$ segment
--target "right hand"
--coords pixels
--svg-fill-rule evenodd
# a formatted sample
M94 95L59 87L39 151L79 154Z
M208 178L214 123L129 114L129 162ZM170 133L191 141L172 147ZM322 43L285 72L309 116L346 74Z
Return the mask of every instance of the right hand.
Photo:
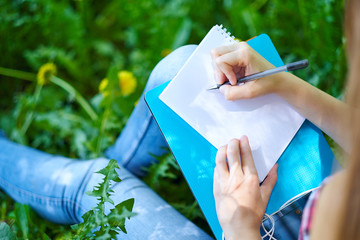
M232 100L253 98L259 96L276 92L280 82L279 74L269 76L245 83L241 85L236 85L238 78L273 68L275 67L253 49L245 42L241 42L230 45L222 46L212 50L211 54L215 67L215 75L218 85L228 81L232 84L230 85L225 85L219 88L227 100Z

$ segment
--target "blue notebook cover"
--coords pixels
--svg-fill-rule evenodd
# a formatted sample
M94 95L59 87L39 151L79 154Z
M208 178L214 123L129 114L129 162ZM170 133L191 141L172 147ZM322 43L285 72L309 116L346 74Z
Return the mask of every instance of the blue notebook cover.
M222 235L222 230L217 218L213 193L213 175L215 164L215 158L217 149L160 100L159 96L169 82L167 82L147 92L145 96L145 99L169 146L183 173L209 225L217 239L221 239ZM266 213L270 214L276 211L288 200L302 192L313 188L319 186L323 179L327 177L331 172L334 156L324 137L319 129L306 120L278 161L279 166L278 171L278 179L272 194L267 208ZM248 41L249 45L271 63L277 67L284 65L282 60L268 35L263 34Z

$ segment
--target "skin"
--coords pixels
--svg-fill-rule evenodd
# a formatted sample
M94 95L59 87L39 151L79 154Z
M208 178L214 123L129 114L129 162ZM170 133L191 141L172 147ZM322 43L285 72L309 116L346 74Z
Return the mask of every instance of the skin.
M220 224L227 240L238 239L261 239L259 228L266 209L267 204L277 179L277 163L271 170L260 188L259 185L259 180L252 156L251 150L249 145L248 138L244 136L239 140L235 139L231 140L227 146L221 147L218 151L216 159L216 166L214 172L214 192L216 209Z
M310 235L311 239L319 240L323 239L332 240L337 238L333 231L329 231L329 228L333 230L338 228L339 222L341 215L341 206L343 205L344 197L344 186L346 186L346 169L333 176L330 182L325 185L321 192L319 199L315 206L316 214L314 214L313 221L311 228Z
M214 62L216 79L218 84L228 81L233 85L224 85L219 89L227 100L249 99L268 94L276 94L282 97L302 115L320 128L346 150L350 149L350 140L342 127L347 123L347 106L339 100L318 89L292 74L287 72L279 73L240 85L236 86L236 78L273 68L271 64L255 51L244 41L233 45L220 47L212 50L211 54ZM233 140L227 145L218 150L214 175L214 192L217 214L226 239L261 239L259 231L261 222L272 190L277 178L276 174L277 166L272 169L264 182L260 187L247 138L245 137L239 140ZM322 218L326 218L326 223L332 220L325 214L329 212L328 206L338 203L340 199L335 197L335 193L339 194L338 184L342 181L341 177L335 176L325 188L319 202L325 208L320 208L315 225L320 225L319 232L313 232L321 240L321 229L329 229L322 226ZM332 212L336 217L336 209Z
M253 98L267 94L274 93L282 97L290 104L301 114L317 126L332 138L346 150L349 149L350 142L342 127L346 119L342 116L346 116L347 108L345 103L335 98L288 72L283 72L252 81L242 85L236 86L224 85L219 89L227 100L233 100ZM213 49L211 53L215 66L215 70L216 78L219 84L229 80L232 85L236 85L236 76L241 77L275 67L271 64L255 51L245 42L241 42L229 46L225 46Z

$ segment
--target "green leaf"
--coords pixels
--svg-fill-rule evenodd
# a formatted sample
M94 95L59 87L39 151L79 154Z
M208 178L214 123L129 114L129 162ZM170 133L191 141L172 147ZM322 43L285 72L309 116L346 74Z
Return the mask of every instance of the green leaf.
M130 219L130 217L132 217L136 215L136 214L132 212L133 207L134 203L134 198L132 198L122 202L115 206L115 208L111 209L111 210L108 216L109 222L110 225L113 226L120 227L120 228L124 233L128 233L127 232L125 228L125 222L126 218Z
M109 231L110 236L111 234L111 239L117 239L117 235L120 233L116 230L112 229Z
M1 222L0 225L0 240L16 240L16 238L15 234L11 229L5 222Z
M97 240L108 240L112 238L112 236L109 232L105 231L102 231L101 230L94 232L95 235Z
M16 223L20 230L24 239L28 239L29 237L29 210L30 212L29 206L19 203L15 203L15 213Z
M135 200L134 198L130 198L116 205L114 209L115 209L120 216L126 218L131 219L129 218L136 215L136 214L131 212L133 208ZM110 218L110 213L109 216Z
M84 232L89 232L87 231L91 230L90 223L92 223L91 218L92 218L94 214L94 210L91 210L82 215L83 221L84 222L78 223L80 224L71 225L71 228L77 232L79 233Z
M106 167L102 169L95 173L99 173L106 176L108 178L108 182L109 181L113 180L111 181L119 182L121 181L115 169L119 169L119 167L117 161L113 159L111 159Z
M105 215L105 202L108 202L114 205L113 201L110 199L110 195L115 192L111 188L112 181L119 182L121 181L115 168L119 168L118 163L114 160L110 160L107 166L96 173L104 175L103 181L90 192L86 192L88 195L97 197L98 203L96 207L85 213L82 217L84 221L82 223L72 226L72 228L76 233L76 239L82 239L86 238L93 239L116 239L116 236L120 230L126 233L125 224L126 218L130 218L136 214L131 212L134 204L134 199L129 199L122 202L117 205L112 209L110 209L109 215ZM97 229L94 233L94 229Z
M93 191L85 193L91 196L99 197L100 202L108 202L112 204L114 204L114 203L110 197L113 192L110 188L110 181L119 182L121 181L116 170L116 169L120 169L116 160L113 159L109 161L108 165L104 168L95 173L98 173L104 175L103 182L99 184L100 185L94 187Z
M150 187L154 188L158 186L161 178L162 179L166 178L173 179L174 179L178 176L173 172L174 168L175 170L179 170L179 166L177 165L176 161L171 153L167 153L161 156L156 156L152 155L159 161L154 163L147 169L149 173L145 180L149 183Z

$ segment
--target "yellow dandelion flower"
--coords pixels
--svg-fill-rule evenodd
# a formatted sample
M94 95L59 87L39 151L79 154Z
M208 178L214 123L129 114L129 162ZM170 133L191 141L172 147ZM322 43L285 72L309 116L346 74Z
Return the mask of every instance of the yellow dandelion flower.
M161 52L161 56L164 57L165 57L171 53L173 51L171 49L165 48L167 49L163 49Z
M102 79L102 80L99 85L99 91L100 93L104 92L104 91L108 85L109 84L109 80L106 78Z
M127 96L134 92L136 88L137 84L137 83L136 79L132 72L126 71L121 71L119 72L118 73L119 85L121 93L123 96Z
M105 91L101 93L104 98L108 96L110 92L109 91Z
M37 74L37 81L39 85L44 85L50 82L51 77L54 75L56 75L57 69L55 64L53 63L46 63L41 66Z

